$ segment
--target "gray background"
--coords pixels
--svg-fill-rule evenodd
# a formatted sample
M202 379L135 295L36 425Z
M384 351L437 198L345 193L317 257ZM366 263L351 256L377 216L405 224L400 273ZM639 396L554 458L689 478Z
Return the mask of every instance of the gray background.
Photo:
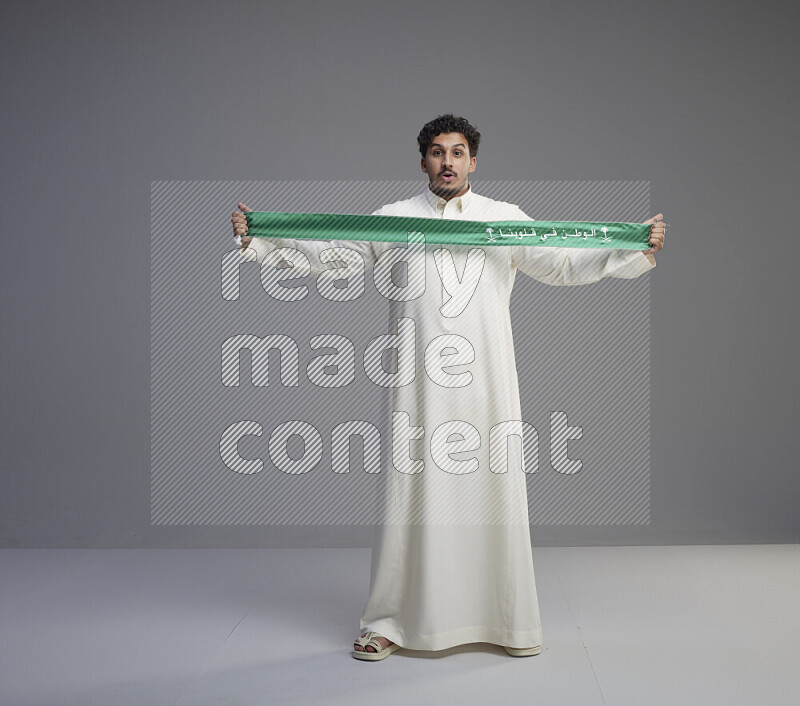
M428 3L36 3L5 4L2 27L3 231L7 244L2 266L2 478L0 542L3 546L244 546L369 545L371 527L149 526L150 182L168 179L406 180L421 177L414 138L423 122L444 111L465 114L484 134L476 175L483 179L650 180L652 209L665 213L670 235L651 277L651 524L625 527L534 527L534 544L798 542L797 477L794 444L798 420L795 303L798 293L792 233L797 185L797 10L788 3Z

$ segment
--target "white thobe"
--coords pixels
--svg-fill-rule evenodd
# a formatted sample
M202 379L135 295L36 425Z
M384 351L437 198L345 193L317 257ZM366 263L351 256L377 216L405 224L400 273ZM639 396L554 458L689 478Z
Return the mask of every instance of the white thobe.
M400 318L413 319L416 345L413 354L416 373L411 383L391 388L390 405L394 425L405 444L390 450L384 469L384 521L372 551L369 596L360 621L361 632L373 630L405 648L438 650L475 641L522 648L542 644L542 630L535 582L525 480L525 449L520 442L490 439L491 428L506 422L522 422L509 305L517 269L546 284L566 286L593 283L605 277L635 278L656 266L640 251L514 246L478 247L426 244L423 295L404 301L390 301L390 332L397 332ZM376 215L473 220L531 220L518 206L480 196L472 191L446 202L426 188L419 196L380 207ZM294 247L307 254L313 275L328 269L319 260L321 250L342 246L358 250L368 268L382 268L380 256L397 243L362 241L321 241L253 238L251 246L260 261L275 247ZM471 257L480 274L468 304L453 309L447 305L461 280L468 282L466 264ZM459 365L442 357L455 351L461 356ZM443 435L433 436L440 426L455 423ZM420 428L408 438L407 427ZM428 347L439 338L440 348Z

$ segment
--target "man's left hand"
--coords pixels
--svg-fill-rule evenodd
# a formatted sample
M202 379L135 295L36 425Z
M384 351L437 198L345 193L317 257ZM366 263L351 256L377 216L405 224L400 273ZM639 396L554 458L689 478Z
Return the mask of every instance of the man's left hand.
M663 214L659 213L654 217L643 222L643 224L651 224L649 242L650 247L648 250L641 251L646 254L657 252L663 248L665 236L665 224L663 221Z

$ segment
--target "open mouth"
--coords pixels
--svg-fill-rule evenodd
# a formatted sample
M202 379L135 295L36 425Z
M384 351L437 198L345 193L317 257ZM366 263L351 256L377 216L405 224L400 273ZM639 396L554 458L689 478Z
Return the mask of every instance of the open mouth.
M445 171L440 176L441 179L448 182L451 182L455 180L456 176L453 172Z

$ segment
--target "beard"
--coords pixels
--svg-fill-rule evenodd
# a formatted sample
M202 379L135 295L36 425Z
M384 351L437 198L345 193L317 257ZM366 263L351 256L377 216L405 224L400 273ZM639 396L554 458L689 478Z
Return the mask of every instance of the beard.
M438 196L445 198L448 198L454 196L465 189L468 185L468 181L466 178L462 181L454 181L451 183L440 181L439 176L435 179L429 179L430 183L429 186L431 191Z

